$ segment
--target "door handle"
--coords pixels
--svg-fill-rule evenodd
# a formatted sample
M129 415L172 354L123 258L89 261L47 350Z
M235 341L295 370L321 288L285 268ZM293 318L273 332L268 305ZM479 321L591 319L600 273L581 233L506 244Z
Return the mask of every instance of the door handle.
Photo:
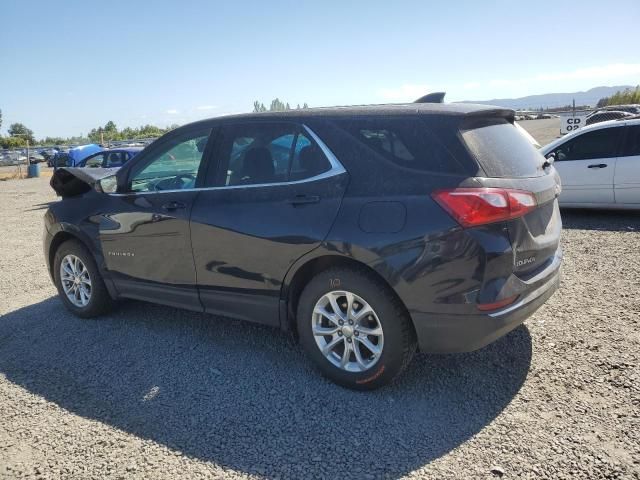
M609 165L605 164L591 164L593 165L589 165L588 168L605 168Z
M295 206L298 205L317 203L320 201L320 197L316 195L296 195L296 196L288 202Z
M186 208L186 205L183 203L175 201L170 201L162 206L163 209L171 211L171 210L182 209Z

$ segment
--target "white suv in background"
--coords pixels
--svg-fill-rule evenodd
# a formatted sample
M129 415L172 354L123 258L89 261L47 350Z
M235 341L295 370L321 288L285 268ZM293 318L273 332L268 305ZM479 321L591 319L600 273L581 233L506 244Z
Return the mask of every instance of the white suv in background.
M569 134L541 148L540 152L547 158L553 157L555 161L554 166L560 174L562 182L562 193L560 197L560 207L589 208L640 209L640 118L633 119L608 121L585 127Z

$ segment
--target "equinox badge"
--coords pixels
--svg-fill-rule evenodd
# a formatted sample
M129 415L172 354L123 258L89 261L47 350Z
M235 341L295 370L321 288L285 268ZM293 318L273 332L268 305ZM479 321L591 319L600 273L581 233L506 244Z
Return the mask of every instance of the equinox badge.
M533 256L531 257L520 260L519 259L516 263L516 267L519 267L530 264L535 263L536 259L535 256Z

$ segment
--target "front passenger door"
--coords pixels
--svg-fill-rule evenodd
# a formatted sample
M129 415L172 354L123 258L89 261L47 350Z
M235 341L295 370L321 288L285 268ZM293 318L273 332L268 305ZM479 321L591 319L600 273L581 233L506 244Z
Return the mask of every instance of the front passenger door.
M555 149L555 166L561 177L563 189L560 199L560 204L613 204L615 200L613 187L617 153L619 148L624 126L620 125L585 132L569 140Z
M189 223L191 210L197 194L196 183L202 169L206 147L210 134L210 129L201 127L171 135L140 156L121 173L127 178L123 192L109 195L108 205L100 219L100 239L107 268L119 292L123 296L191 309L202 310L196 287Z

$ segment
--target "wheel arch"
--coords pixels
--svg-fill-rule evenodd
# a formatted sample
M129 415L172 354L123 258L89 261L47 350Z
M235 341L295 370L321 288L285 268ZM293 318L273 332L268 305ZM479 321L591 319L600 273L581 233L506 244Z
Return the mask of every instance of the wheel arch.
M364 272L383 284L396 298L411 318L405 304L384 276L368 265L351 257L341 255L329 254L325 254L309 259L303 263L292 274L291 271L288 279L285 283L281 299L284 303L284 308L280 311L283 316L281 323L282 329L291 332L297 337L296 316L298 304L298 300L304 288L314 276L322 272L331 268L340 267L356 269ZM410 327L414 328L412 319Z
M70 232L65 230L60 230L53 236L48 250L48 262L50 273L53 278L54 260L55 256L58 250L62 244L70 240L77 240L90 250L89 245L87 245L85 241L83 241L81 237Z
M76 240L84 246L92 256L101 274L110 296L115 299L117 296L117 292L109 276L105 274L103 266L104 260L101 254L95 250L90 240L80 231L73 228L69 228L65 225L60 225L58 231L54 233L48 247L47 256L50 278L55 279L54 270L54 261L56 253L62 244L70 240Z

